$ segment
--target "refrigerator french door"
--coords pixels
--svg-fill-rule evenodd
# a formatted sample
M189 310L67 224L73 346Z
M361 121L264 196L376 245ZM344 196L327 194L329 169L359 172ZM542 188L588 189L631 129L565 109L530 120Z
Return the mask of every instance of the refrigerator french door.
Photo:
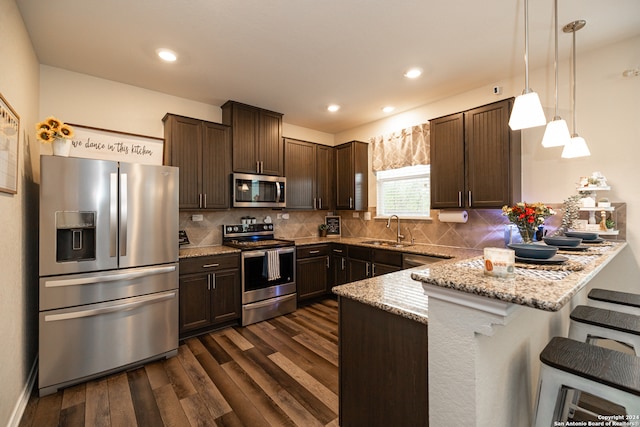
M178 168L89 159L41 156L40 214L40 240L39 387L41 395L52 393L61 388L156 358L176 355L178 343Z

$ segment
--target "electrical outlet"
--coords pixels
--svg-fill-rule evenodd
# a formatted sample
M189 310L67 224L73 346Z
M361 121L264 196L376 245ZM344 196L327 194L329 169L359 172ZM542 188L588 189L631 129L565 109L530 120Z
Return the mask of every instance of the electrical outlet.
M201 214L194 214L193 216L192 214L191 220L195 222L203 221L203 215Z
M353 218L359 218L359 212L353 212L352 214Z

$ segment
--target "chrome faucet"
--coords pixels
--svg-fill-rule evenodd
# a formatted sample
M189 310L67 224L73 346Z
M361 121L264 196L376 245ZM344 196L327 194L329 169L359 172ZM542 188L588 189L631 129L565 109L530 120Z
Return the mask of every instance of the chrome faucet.
M404 239L405 236L400 233L401 228L400 225L400 220L399 216L394 214L389 217L388 220L386 227L390 229L391 220L392 220L394 216L397 220L397 243L400 243L402 239Z

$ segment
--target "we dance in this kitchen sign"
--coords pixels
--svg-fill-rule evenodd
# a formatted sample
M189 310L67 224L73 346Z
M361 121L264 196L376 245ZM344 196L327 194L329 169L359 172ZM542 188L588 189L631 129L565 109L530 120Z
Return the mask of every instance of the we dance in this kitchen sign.
M162 165L164 139L112 131L74 124L70 124L74 130L74 136L71 140L70 156L77 157L147 164Z

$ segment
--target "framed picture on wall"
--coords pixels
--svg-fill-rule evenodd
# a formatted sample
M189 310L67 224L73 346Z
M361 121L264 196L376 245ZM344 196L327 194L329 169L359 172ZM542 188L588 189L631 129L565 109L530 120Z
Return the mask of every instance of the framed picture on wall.
M325 224L327 227L327 237L341 237L341 216L325 216Z
M19 130L20 120L18 115L5 98L0 93L0 191L13 194L17 194L18 174L18 150Z

